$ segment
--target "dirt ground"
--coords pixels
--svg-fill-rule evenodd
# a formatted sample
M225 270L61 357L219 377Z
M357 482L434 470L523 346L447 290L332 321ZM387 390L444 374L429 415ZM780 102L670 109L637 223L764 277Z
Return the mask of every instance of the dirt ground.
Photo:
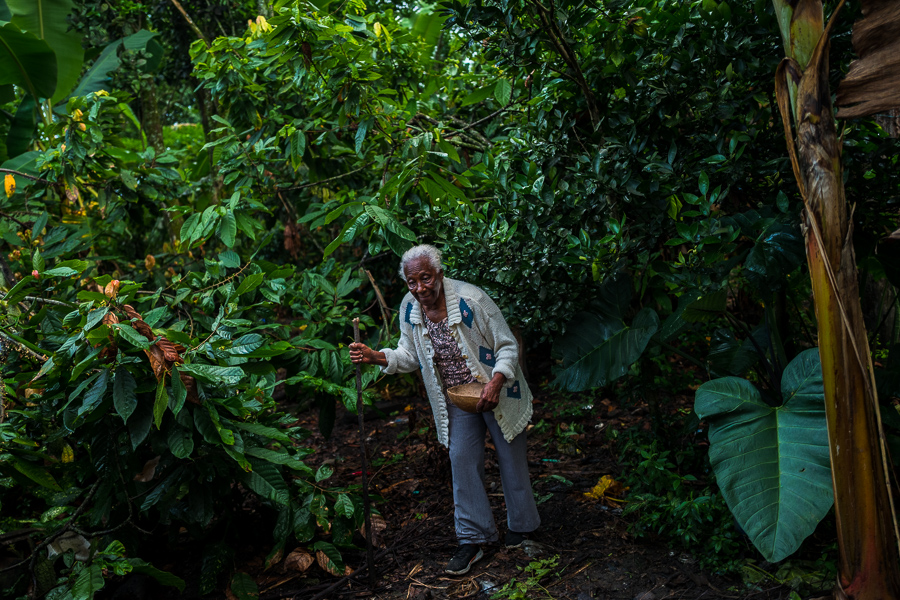
M366 574L341 578L328 576L314 565L305 572L272 572L256 576L262 599L376 598L381 600L486 599L508 582L526 580L523 569L534 561L550 561L551 569L539 582L517 598L586 600L743 599L786 599L791 591L781 587L747 591L740 581L711 577L701 571L691 556L671 550L657 542L636 541L627 532L628 520L621 510L584 497L603 475L617 476L620 469L606 447L609 419L599 420L598 415L625 414L613 404L584 418L583 435L560 436L555 426L566 423L537 397L533 422L549 424L529 433L529 463L542 521L533 543L511 551L499 544L485 548L485 557L464 577L449 577L442 568L457 547L453 529L449 460L445 449L437 443L428 405L423 400L394 403L391 414L367 415L367 445L372 459L370 489L382 499L376 505L386 525L376 550L377 586L370 588ZM336 469L330 485L359 483L361 474L357 417L339 410L333 435L327 440L317 433L308 444L318 450L307 462L315 467L328 459ZM505 509L493 447L488 441L486 457L487 486L502 539L505 530ZM365 562L365 552L344 552L347 565L353 570ZM303 425L316 432L315 415L304 417Z

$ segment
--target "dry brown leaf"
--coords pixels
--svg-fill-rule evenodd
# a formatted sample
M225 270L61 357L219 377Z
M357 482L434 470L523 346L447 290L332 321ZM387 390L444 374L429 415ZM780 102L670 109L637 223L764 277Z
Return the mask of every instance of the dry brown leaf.
M387 526L386 522L382 516L377 514L372 514L370 518L372 526L372 540L373 546L381 547L385 547L383 532L386 530ZM359 529L360 534L364 537L366 536L365 522Z
M293 222L289 222L285 225L284 232L284 248L293 258L297 258L300 250L300 241L299 232L296 226Z
M894 0L863 0L861 3L863 18L854 23L852 41L859 58L851 63L847 75L837 89L837 104L842 107L838 114L839 118L854 118L888 111L900 107L900 24L900 4Z
M183 360L176 349L174 344L164 337L160 337L157 344L163 351L165 359L167 363L178 364L183 362Z
M107 284L104 289L104 293L108 298L113 299L116 297L120 286L120 281L114 279Z
M163 350L157 345L152 345L149 349L145 351L150 361L154 374L158 381L164 377L167 371L165 356Z
M121 307L130 319L142 319L142 315L135 310L131 305L126 304Z
M337 576L341 575L336 566L327 556L322 550L316 552L316 559L319 566L324 570L330 574Z
M308 69L312 61L311 60L311 45L307 42L303 42L301 45L301 52L306 66Z
M147 270L150 271L155 267L156 263L156 259L152 254L148 254L145 258L144 263Z
M293 571L304 572L317 561L309 552L302 548L297 548L290 553L286 558L284 564L284 571Z
M151 328L144 321L140 320L132 321L132 327L147 339L152 342L156 337L153 333Z
M117 357L118 348L116 343L114 341L107 346L103 348L98 356L98 360L107 364L113 363Z
M80 193L77 187L71 186L66 183L65 186L65 194L68 200L73 203L80 199Z
M119 323L119 318L113 313L111 312L106 314L103 318L101 322L102 324L111 326L112 325Z
M145 464L142 471L134 476L133 480L139 482L143 482L145 483L150 481L154 478L156 469L160 460L161 456L157 456L152 459L148 460Z
M201 404L197 388L196 379L193 377L184 373L179 373L181 379L184 384L187 391L187 401L199 405Z
M281 561L284 555L284 551L283 547L279 547L266 561L265 566L266 571L270 569Z

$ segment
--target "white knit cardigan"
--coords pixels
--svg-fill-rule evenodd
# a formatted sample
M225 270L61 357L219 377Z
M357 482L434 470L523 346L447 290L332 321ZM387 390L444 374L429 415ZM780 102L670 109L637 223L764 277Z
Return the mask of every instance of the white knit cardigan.
M479 382L486 383L498 372L506 376L506 382L500 394L499 404L493 412L505 439L510 442L525 429L532 415L532 395L518 363L518 346L515 338L497 306L489 296L476 286L445 277L443 281L449 327L460 348L468 367ZM412 372L421 368L425 385L434 414L438 439L444 446L449 446L448 410L440 379L433 362L433 348L420 305L409 292L400 305L401 338L397 349L381 349L389 363L381 370L388 374Z

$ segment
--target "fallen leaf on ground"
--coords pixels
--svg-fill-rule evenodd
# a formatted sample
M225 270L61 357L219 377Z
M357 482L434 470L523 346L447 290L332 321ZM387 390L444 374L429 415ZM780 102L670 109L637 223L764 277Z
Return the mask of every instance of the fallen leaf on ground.
M615 480L609 475L604 475L593 488L592 490L583 494L587 497L612 506L616 506L624 501L621 498L629 488L625 487L619 482Z
M319 566L325 571L332 575L338 576L342 574L337 568L337 567L327 556L323 551L320 550L316 552L316 559Z
M382 515L372 514L370 518L372 527L372 542L373 546L384 547L383 533L386 529L387 525ZM360 534L364 537L366 537L366 528L365 523L359 529Z
M284 563L284 570L286 571L290 570L304 572L317 560L303 548L297 548L286 557Z

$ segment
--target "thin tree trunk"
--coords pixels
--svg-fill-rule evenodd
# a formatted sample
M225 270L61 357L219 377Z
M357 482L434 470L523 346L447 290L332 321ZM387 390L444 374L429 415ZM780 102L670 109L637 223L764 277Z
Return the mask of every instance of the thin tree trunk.
M788 56L779 68L776 88L795 175L806 206L804 217L808 263L811 276L818 325L819 349L822 366L840 556L840 568L835 597L864 600L900 598L900 563L891 494L888 484L884 445L867 336L860 303L857 268L852 243L852 227L847 208L842 179L841 146L837 136L828 77L828 28L823 28L822 0L774 1ZM795 149L790 125L791 113L798 129Z
M165 151L165 145L163 137L163 129L159 109L156 83L151 79L146 79L141 86L141 105L142 127L147 138L148 144L153 147L158 155Z

